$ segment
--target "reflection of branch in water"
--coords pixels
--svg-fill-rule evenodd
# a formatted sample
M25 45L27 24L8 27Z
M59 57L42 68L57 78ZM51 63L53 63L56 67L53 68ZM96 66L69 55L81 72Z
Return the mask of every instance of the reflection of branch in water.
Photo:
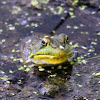
M92 57L85 59L84 60L88 61L87 60L96 58L100 58L100 56L94 56L96 57Z
M51 33L50 31L50 34L53 35L58 28L68 19L70 15L69 14L68 12L65 17L64 15L64 18L61 19L59 23L58 23L56 27L54 27L54 28Z
M53 32L50 32L51 35L55 35L54 34L57 29L59 29L59 28L70 16L70 14L69 13L65 13L67 14L63 17L64 18L60 20L60 22L56 25L52 31ZM86 13L84 12L86 11L83 11L74 6L66 1L59 0L61 1L58 1L67 5L67 6L73 8L73 9L78 11L82 14L89 14L91 14L86 12Z

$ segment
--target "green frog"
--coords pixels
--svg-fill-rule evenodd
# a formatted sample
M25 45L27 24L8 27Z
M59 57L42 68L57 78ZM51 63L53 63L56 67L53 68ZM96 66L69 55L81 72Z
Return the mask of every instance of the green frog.
M40 37L34 36L28 37L24 39L21 47L22 57L25 60L23 61L27 61L31 59L32 62L37 66L49 66L62 64L68 61L74 57L74 53L73 49L69 43L68 36L64 34L58 34L60 35L50 36L52 37L48 36L44 36L43 38L38 38Z

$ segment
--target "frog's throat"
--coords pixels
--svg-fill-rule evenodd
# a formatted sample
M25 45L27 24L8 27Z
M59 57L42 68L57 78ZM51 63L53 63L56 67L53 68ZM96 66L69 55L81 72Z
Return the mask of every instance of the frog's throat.
M36 64L41 64L39 65L46 64L54 64L52 65L60 64L66 62L69 58L73 56L73 50L72 50L68 52L66 52L62 51L57 53L57 52L53 54L54 53L48 54L46 54L44 53L45 54L41 53L31 54L30 57L34 60L32 61Z

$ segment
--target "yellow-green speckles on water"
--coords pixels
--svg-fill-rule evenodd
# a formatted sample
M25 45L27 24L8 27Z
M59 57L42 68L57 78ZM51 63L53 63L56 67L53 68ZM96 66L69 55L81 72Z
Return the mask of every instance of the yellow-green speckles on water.
M19 25L20 24L16 22L15 25Z
M85 25L81 24L79 25L82 27Z
M74 0L72 3L72 5L76 5L79 1L80 0Z
M79 27L78 26L74 26L74 29L78 29Z
M15 52L15 49L13 49L12 52Z
M51 69L55 69L53 65L51 68Z
M28 72L30 71L30 68L26 68L25 71Z
M39 94L37 92L32 92L37 95Z
M41 9L41 3L43 3L38 1L38 0L31 0L31 6L32 6L36 8Z
M97 82L100 84L100 81Z
M73 65L76 63L74 61L70 61L70 64Z
M69 8L70 11L74 11L74 9L73 8Z
M21 80L17 80L19 81L16 83L21 84L22 83Z
M16 52L20 52L20 50L16 50Z
M75 17L74 13L74 9L73 8L69 8L70 13L69 11L69 13L72 19L73 18Z
M4 42L7 40L3 39L0 41L0 44L6 43Z
M83 61L82 59L80 63L86 64L87 62L84 58Z
M23 63L23 59L21 58L16 58L12 56L10 58L14 61L21 61L19 62Z
M100 32L99 32L96 34L100 36Z
M3 38L1 42L3 43L7 40L4 39Z
M84 32L81 32L81 34L84 34Z
M8 79L8 76L6 75L2 76L4 77L0 77L0 79Z
M13 26L9 27L9 30L15 30L15 28L16 27Z
M1 75L2 74L5 74L5 72L0 70Z
M15 30L15 27L11 24L9 24L8 27L9 30Z
M87 47L83 46L82 47L83 49L87 49Z
M69 25L67 25L66 28L71 28L71 26Z
M24 68L28 66L26 65L24 65Z
M80 10L84 10L87 6L85 5L83 5L79 7Z
M95 42L91 42L91 44L96 45L98 44Z
M70 46L71 44L73 48L79 47L79 43L76 43L72 45L72 42L70 42Z
M16 48L19 44L15 44Z
M58 6L55 8L56 7L51 7L49 8L52 13L59 15L63 13L64 9L62 6Z
M71 18L75 18L77 16L74 15L72 16L71 17Z
M89 49L88 52L94 52L96 50Z
M69 12L69 13L72 17L74 14L73 12Z
M37 16L41 16L41 13L38 13Z
M40 0L43 2L41 3L48 4L50 0Z
M25 12L25 16L28 16L30 14L26 13Z
M11 70L9 70L9 73L13 73L13 71Z
M24 67L20 65L19 67L18 65L18 70L25 70L25 68Z
M4 32L3 31L3 29L0 29L0 33Z
M78 73L75 75L80 76L80 74Z
M95 73L97 72L92 73L93 76L100 76L100 72Z
M67 69L67 67L63 67L63 69Z
M52 77L56 77L57 76L56 72L55 74L49 75L48 78Z
M80 63L86 64L87 62L88 61L84 59L84 56L79 56L81 57L77 57L77 58L78 63L82 64Z
M9 58L14 59L14 57L12 56Z
M28 66L31 68L34 67L34 64Z
M31 26L27 24L25 27L27 27L25 28L29 27Z
M17 14L22 10L20 6L13 6L13 10L10 12L13 14Z
M62 65L60 65L59 64L58 69L62 69Z
M39 66L38 69L39 67L39 71L44 71L45 69L43 67Z
M3 24L7 25L9 23L6 22Z
M10 84L10 81L6 81L6 83Z
M58 8L58 15L62 14L63 10L64 10L63 7L60 6L56 7Z
M83 85L77 84L77 86L81 88L82 86L83 88Z

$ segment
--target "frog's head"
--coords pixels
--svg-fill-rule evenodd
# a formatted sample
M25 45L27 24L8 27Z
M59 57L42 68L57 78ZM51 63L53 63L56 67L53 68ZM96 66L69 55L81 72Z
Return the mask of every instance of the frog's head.
M67 35L63 34L61 34L59 35L57 37L57 35L53 37L46 36L42 39L41 40L41 45L38 45L38 50L35 50L35 52L34 52L34 48L32 48L33 50L31 51L33 51L30 55L30 58L31 56L33 62L37 65L43 65L41 66L46 65L56 65L61 64L65 62L71 57L73 56L73 51L71 47L68 42L68 38Z

